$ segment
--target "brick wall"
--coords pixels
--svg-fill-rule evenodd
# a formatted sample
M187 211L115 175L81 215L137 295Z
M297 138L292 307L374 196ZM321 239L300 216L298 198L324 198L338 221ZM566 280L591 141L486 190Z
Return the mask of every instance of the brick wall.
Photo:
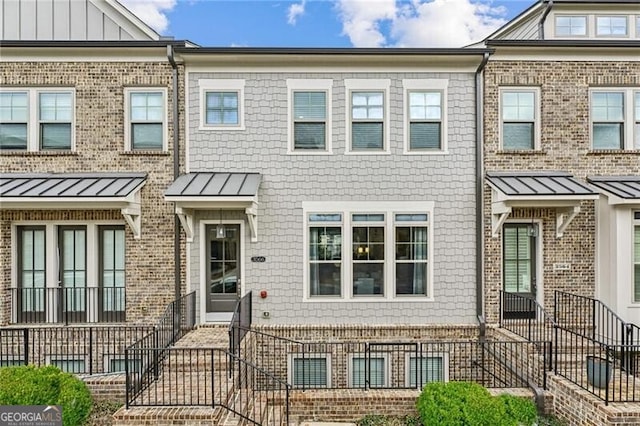
M173 180L173 153L172 78L171 66L166 62L35 62L4 62L0 70L0 87L66 87L75 89L75 152L3 152L0 158L0 168L7 173L60 172L146 172L149 176L141 191L142 235L140 239L134 239L130 228L125 225L126 241L127 322L149 323L155 321L165 307L174 297L174 251L173 247L174 225L173 206L163 200L163 192ZM125 112L124 91L125 87L159 87L167 89L168 127L168 152L125 152L124 129ZM0 308L0 325L10 322L11 250L11 226L17 221L48 221L57 225L72 221L77 222L106 220L126 223L119 211L110 210L106 211L16 211L0 210L0 289L2 304ZM180 99L184 96L184 79L179 77ZM179 112L181 125L184 110L182 105ZM180 128L180 140L184 142L184 130Z
M484 79L484 163L485 171L509 171L558 170L568 172L582 180L591 175L637 175L640 171L640 151L595 151L591 150L590 131L589 89L593 87L640 87L640 63L634 62L509 61L492 60L486 68ZM555 238L556 209L537 208L515 209L509 219L528 222L534 219L542 220L542 265L542 276L538 278L538 288L543 292L542 299L547 310L553 309L553 290L568 291L592 297L595 292L596 242L594 202L585 200L581 205L581 211L565 231L563 238ZM541 100L541 149L537 151L514 152L501 150L499 136L500 127L499 88L510 86L539 87ZM502 234L496 238L491 236L491 188L486 184L484 188L485 310L488 322L498 322L499 291L502 287ZM571 270L554 270L553 263L568 263Z

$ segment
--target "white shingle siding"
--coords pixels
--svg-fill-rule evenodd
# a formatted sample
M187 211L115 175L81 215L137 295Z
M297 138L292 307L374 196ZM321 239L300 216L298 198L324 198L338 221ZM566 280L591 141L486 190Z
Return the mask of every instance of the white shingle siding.
M428 323L475 324L475 250L474 155L475 149L474 74L420 73L346 73L342 74L300 73L189 73L189 148L189 171L259 172L263 175L259 192L258 242L252 243L245 237L244 291L254 290L254 317L257 321L284 324L353 323L423 324ZM434 301L379 301L303 302L303 224L302 201L434 201ZM333 154L309 156L287 154L287 78L308 79L333 79L332 100L332 138ZM390 155L345 155L345 79L390 79ZM403 79L448 79L448 155L403 155ZM198 131L201 102L198 79L245 79L245 131ZM196 233L190 252L191 288L200 290L199 250L201 238ZM194 219L218 220L219 211L199 211ZM243 219L243 212L223 212L224 219ZM250 256L266 256L266 263L251 263ZM269 292L268 299L260 299L256 293L263 289ZM271 319L263 320L260 315L269 310ZM348 255L351 251L346 247L342 249Z

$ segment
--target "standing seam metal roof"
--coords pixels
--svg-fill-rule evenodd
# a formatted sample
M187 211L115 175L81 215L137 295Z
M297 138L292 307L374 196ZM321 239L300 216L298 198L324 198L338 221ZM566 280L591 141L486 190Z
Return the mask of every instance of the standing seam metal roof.
M588 177L587 181L591 184L604 191L612 194L624 199L636 199L640 200L640 176L600 176L596 177Z
M595 191L584 183L576 179L570 174L562 172L537 172L515 173L504 173L488 172L485 179L494 187L506 195L513 196L562 196L585 195L598 195Z
M256 195L261 181L261 175L258 173L233 173L211 172L195 172L182 175L175 180L165 192L165 196L176 197L194 197L192 196L207 197L242 196L252 197Z
M10 198L88 198L92 197L97 198L126 197L141 186L146 180L146 173L100 173L90 174L54 173L46 174L0 174L0 197Z

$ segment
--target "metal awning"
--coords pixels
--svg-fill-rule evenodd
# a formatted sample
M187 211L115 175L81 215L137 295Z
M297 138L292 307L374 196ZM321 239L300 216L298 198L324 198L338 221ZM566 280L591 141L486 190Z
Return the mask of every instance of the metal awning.
M487 172L486 181L492 189L491 207L492 223L492 236L497 237L500 229L514 207L518 208L527 207L555 208L557 212L556 223L556 236L560 238L567 227L580 210L580 203L584 200L593 200L598 198L598 193L584 183L565 172L549 171L542 171L538 172Z
M257 241L257 219L258 191L262 176L258 173L195 172L182 175L175 180L165 192L165 201L175 202L175 211L178 216L187 236L187 241L193 241L193 210L244 209L248 220L252 241Z
M140 190L145 183L147 175L143 173L54 173L12 174L2 173L0 177L0 210L45 210L57 209L80 210L103 210L120 209L125 219L132 229L135 238L140 238L141 231L140 220L141 211Z
M640 176L594 176L587 178L587 181L607 196L609 205L630 204L640 204Z

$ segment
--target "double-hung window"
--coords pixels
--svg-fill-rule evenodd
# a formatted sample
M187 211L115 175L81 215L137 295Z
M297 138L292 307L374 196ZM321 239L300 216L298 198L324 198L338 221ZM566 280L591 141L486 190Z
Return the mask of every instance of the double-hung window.
M309 282L310 296L342 296L342 213L333 214L312 214L308 216L309 226L308 242L309 248Z
M634 215L633 248L634 252L633 255L633 266L634 270L633 274L634 278L634 302L640 302L640 211L635 211Z
M615 88L609 89L600 88L591 90L591 106L590 111L592 146L594 150L627 150L640 149L640 88Z
M446 151L447 131L447 123L446 116L448 79L403 79L405 106L405 120L404 153L414 154L418 153L440 153Z
M162 150L166 151L167 116L166 111L166 89L159 89L146 88L142 89L127 89L125 92L127 103L126 137L129 150Z
M428 259L428 213L417 214L404 213L395 215L395 295L419 295L423 296L427 295Z
M537 88L501 88L500 94L501 130L502 148L505 150L535 150L538 144L540 120L539 119L538 105L539 91Z
M558 15L555 18L555 37L583 37L587 35L587 16L582 16Z
M331 90L333 81L329 79L316 80L288 79L287 83L289 98L288 110L290 119L289 132L289 153L324 154L331 152L331 101Z
M356 80L346 79L345 84L348 95L349 103L347 120L349 127L350 152L364 153L371 152L375 153L388 152L389 126L388 112L389 80Z
M357 213L352 215L352 261L353 295L384 295L385 287L385 214L377 213L372 214L366 213Z
M72 149L74 136L74 94L72 90L66 89L45 89L32 88L28 89L4 89L0 91L0 150L29 151L68 151Z
M198 81L200 100L200 125L199 130L244 130L244 95L245 81L240 79L200 79Z
M626 16L596 16L596 36L615 37L624 37L628 35L628 31L627 27L628 23Z
M420 297L426 299L432 297L432 228L433 202L303 202L305 221L305 300L328 298L346 298L354 300L406 299Z

